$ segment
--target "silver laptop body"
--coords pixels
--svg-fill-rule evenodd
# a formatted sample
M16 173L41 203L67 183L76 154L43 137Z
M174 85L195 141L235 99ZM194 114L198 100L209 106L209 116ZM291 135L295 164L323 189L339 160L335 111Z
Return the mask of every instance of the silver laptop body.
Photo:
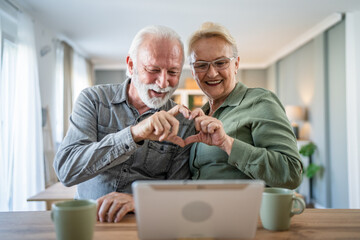
M264 182L260 180L207 180L203 181L179 180L177 181L140 181L134 182L132 186L133 190L135 205L135 211L137 222L139 238L143 240L158 239L204 238L238 239L253 238L256 232L260 207L264 186Z

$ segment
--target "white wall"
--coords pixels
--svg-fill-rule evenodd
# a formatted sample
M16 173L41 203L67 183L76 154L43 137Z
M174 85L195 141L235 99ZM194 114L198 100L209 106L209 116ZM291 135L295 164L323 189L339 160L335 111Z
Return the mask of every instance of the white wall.
M107 70L106 70L99 69L95 70L95 83L96 85L105 84L113 84L122 83L126 78L126 71L125 69L121 69L115 70L117 69Z
M346 76L347 80L346 85L346 90L347 126L348 158L349 184L349 204L351 208L360 208L360 178L359 174L360 170L360 106L360 64L360 12L346 13L346 16Z
M308 121L301 125L300 138L308 139L314 142L318 146L312 161L324 167L324 171L316 176L313 181L313 195L317 204L327 207L338 208L349 208L348 199L349 193L347 176L348 172L346 162L347 157L346 112L346 96L345 87L346 83L345 68L345 23L342 22L329 29L279 61L275 65L277 82L277 94L284 105L296 105L305 106L308 111Z
M276 63L271 65L266 69L266 79L267 89L275 93L277 93L277 84L276 71L277 65Z
M248 87L253 88L257 87L262 88L267 88L266 71L265 69L243 69L239 71L240 77L241 82L245 84Z
M332 189L330 192L331 206L338 208L349 208L349 198L348 179L343 177L348 175L348 170L345 166L347 161L347 133L343 130L347 128L346 113L346 94L345 55L345 22L343 21L327 31L326 35L327 63L326 71L327 73L327 103L329 108L327 117L328 121L328 138L329 154L328 156L330 164L329 169L331 177L329 179L329 183Z
M324 46L324 38L323 34L313 40L313 45L314 67L315 69L313 82L309 83L309 89L303 88L304 93L311 91L312 95L311 102L308 109L309 125L309 139L313 141L317 146L317 150L314 155L313 161L324 168L323 171L316 175L313 181L313 192L316 203L329 208L331 203L329 198L330 192L329 178L331 177L329 174L329 163L327 139L328 137L326 123L327 114L326 103L326 95L325 70L324 61L325 57ZM305 67L303 71L308 71Z
M313 158L313 162L323 166L327 166L326 144L325 113L325 97L324 88L325 90L323 71L323 37L320 36L301 47L281 60L277 64L277 93L284 106L287 105L298 105L306 107L308 111L308 120L300 125L300 138L312 140L317 146L317 150ZM327 206L327 188L326 177L327 171L325 174L316 178L314 182L315 187L313 193L315 199L322 205Z

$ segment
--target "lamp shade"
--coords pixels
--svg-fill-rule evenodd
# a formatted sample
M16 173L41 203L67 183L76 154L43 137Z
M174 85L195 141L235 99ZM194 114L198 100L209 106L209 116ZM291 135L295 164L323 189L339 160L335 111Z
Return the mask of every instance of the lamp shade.
M286 105L285 108L286 114L290 122L301 121L305 120L305 109L303 107L299 106L291 105Z

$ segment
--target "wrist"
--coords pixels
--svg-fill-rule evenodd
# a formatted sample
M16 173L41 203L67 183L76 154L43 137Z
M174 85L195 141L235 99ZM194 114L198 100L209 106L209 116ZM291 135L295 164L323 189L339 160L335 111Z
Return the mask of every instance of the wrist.
M224 151L227 152L228 155L230 155L232 148L234 140L235 139L229 136L228 135L220 148Z
M133 138L134 142L136 142L136 143L145 140L139 136L138 135L136 131L136 126L131 126L130 129L131 134Z

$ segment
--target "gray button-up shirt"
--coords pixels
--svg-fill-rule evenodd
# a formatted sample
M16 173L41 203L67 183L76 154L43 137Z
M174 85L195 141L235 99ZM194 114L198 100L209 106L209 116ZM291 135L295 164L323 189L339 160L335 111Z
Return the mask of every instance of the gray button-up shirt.
M83 90L77 100L70 118L70 127L55 157L54 166L57 175L62 183L67 186L78 184L77 191L77 198L96 199L112 191L131 193L131 184L136 180L175 179L186 179L190 178L189 164L188 164L190 145L183 148L170 142L145 141L140 145L134 142L130 130L130 126L134 125L158 111L163 110L167 111L177 104L170 100L160 109L152 109L140 115L136 109L128 103L127 87L131 79L127 79L123 84L99 85ZM178 136L184 139L189 136L195 134L194 123L179 114L176 117L180 124Z

